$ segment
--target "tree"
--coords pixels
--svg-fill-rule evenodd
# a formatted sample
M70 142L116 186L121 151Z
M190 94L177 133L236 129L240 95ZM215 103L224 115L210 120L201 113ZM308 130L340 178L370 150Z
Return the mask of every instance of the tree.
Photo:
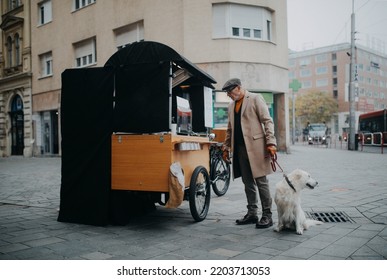
M311 92L297 96L295 104L296 113L296 117L301 123L304 128L307 123L321 123L325 122L327 123L331 121L333 115L338 112L338 105L336 100L332 96L327 93L319 92Z

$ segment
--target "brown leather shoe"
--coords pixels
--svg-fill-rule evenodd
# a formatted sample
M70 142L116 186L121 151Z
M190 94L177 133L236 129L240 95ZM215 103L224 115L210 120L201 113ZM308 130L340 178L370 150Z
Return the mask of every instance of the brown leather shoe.
M236 224L238 225L253 224L258 222L258 217L255 215L250 214L246 214L242 219L238 219L236 220Z
M273 221L272 218L269 218L265 216L263 216L260 220L260 221L256 223L256 228L267 228L272 226L273 225Z

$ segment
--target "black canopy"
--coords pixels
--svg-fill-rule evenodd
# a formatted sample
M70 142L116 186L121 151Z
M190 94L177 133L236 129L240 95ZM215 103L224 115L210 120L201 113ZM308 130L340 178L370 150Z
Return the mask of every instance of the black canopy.
M144 42L135 42L121 49L111 56L105 64L105 67L123 67L131 65L160 63L161 64L167 62L167 63L172 62L177 66L187 70L196 78L196 82L200 83L210 88L214 88L212 84L216 83L213 77L212 77L187 59L168 46L157 42L146 41Z

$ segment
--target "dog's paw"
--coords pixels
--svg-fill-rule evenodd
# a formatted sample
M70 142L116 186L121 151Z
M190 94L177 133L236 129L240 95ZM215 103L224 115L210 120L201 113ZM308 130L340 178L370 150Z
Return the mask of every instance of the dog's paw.
M275 232L280 232L283 228L284 226L282 224L278 224L274 229Z
M296 233L299 235L302 235L303 234L303 230L302 229L298 229L297 231L296 229Z

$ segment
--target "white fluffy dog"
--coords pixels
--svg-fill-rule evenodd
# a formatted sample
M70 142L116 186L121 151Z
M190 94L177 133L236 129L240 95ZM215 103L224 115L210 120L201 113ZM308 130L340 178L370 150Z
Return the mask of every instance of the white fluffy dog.
M277 206L278 216L278 225L274 230L278 232L285 228L295 229L298 234L303 234L303 231L314 225L324 224L323 222L307 219L304 212L301 207L301 191L306 188L313 189L318 185L318 182L310 176L307 172L300 169L296 169L287 176L285 174L284 177L276 186L275 199L274 199Z

